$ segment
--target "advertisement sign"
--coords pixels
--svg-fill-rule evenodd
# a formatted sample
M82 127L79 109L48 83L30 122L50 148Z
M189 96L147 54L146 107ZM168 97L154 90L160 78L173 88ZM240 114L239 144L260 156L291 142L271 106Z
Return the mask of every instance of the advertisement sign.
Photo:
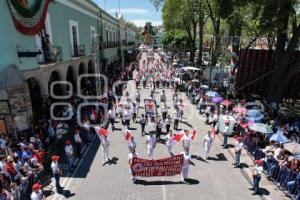
M139 158L133 158L131 168L133 176L146 177L167 176L174 176L180 174L182 170L184 159L183 154L182 154L171 157L162 159L154 160L150 160Z

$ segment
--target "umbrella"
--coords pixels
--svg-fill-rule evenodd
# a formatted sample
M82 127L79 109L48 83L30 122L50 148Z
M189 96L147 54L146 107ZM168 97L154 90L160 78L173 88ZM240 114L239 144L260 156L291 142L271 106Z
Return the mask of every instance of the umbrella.
M218 92L214 91L209 91L205 93L206 96L211 97L219 97L220 96Z
M216 124L217 130L220 130L218 131L223 132L225 127L225 121L229 120L229 134L232 134L234 126L236 122L236 121L233 116L221 115L219 118L217 125Z
M215 103L219 103L223 101L224 99L221 97L214 97L213 99L212 97L212 102Z
M254 123L250 125L249 124L249 128L254 131L261 133L265 133L265 134L269 133L273 133L273 131L271 127L265 124L261 123Z
M200 81L196 79L193 79L192 82L195 83L199 83Z
M284 145L284 149L295 155L296 154L300 154L300 144L299 144L295 142L289 142L291 143L287 143Z
M222 101L221 104L222 105L226 106L227 107L233 104L231 101L226 99L227 100Z
M246 113L247 111L247 109L245 107L237 106L233 108L233 111L239 113Z
M256 122L260 122L264 117L264 116L260 111L256 110L248 110L246 114L246 119L249 121Z
M284 143L288 142L287 136L286 138L283 134L277 133L276 133L272 135L270 139L270 141L275 141L279 143Z
M300 160L300 154L296 154L298 155L295 155L295 159L298 160Z
M201 85L200 88L205 89L209 89L209 86L205 85Z

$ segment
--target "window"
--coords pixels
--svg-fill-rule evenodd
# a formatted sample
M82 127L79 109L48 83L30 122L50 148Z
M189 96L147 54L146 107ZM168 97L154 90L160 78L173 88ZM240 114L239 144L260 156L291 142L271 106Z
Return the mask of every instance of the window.
M71 20L69 20L70 37L71 47L73 54L76 55L78 54L79 36L78 22Z
M95 33L96 35L95 27L91 26L90 28L90 32L91 36L90 35L91 41L91 49L93 53L94 51L95 46L96 48L96 42Z

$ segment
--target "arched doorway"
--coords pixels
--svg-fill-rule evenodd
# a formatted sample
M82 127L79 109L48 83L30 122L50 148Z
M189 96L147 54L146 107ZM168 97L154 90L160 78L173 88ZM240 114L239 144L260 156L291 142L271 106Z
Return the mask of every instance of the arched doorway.
M48 89L50 96L51 94L51 84L56 81L60 81L61 79L59 73L57 71L53 71L50 76L48 82ZM66 91L62 85L60 84L55 84L55 87L54 85L53 91L54 95L59 96L65 95L65 91Z
M44 114L43 105L43 100L41 92L41 88L39 82L36 78L28 78L27 81L29 89L31 100L33 114L34 120L40 119L43 115Z
M80 63L78 72L78 76L85 74L85 67L84 63Z
M73 94L75 94L77 86L76 75L72 66L69 66L67 71L66 80L72 84L73 88Z
M88 64L88 73L90 74L94 74L95 72L95 68L94 64L92 60L90 60Z

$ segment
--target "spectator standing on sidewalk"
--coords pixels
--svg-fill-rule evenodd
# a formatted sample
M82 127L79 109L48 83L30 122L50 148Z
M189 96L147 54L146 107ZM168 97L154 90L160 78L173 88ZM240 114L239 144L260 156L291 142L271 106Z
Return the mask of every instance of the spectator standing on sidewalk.
M45 198L42 191L41 192L42 186L42 185L38 183L35 183L32 187L32 189L31 200L45 200Z
M106 135L102 137L101 136L102 152L102 157L103 155L102 163L103 167L109 160L108 156L109 152L109 148L110 142L107 135Z
M75 129L74 139L76 148L76 155L78 159L81 159L81 152L82 140L80 136L80 129Z
M230 121L228 120L226 120L224 124L225 124L225 126L223 132L223 145L222 143L223 149L227 149L228 147L228 143L229 129Z
M253 192L252 195L256 195L260 194L259 188L259 184L261 179L261 176L263 172L263 161L261 160L256 160L255 162L256 164L255 169L253 171L253 186L252 190L254 190L254 194Z
M65 151L65 152L67 156L69 168L69 171L72 172L72 170L74 162L74 150L70 140L66 140Z
M236 166L233 168L239 168L241 167L240 162L241 153L244 146L243 142L243 138L242 137L238 137L236 138L237 142L237 143L234 150L235 150L235 152L236 160L234 164Z
M55 180L56 190L58 193L62 193L62 188L60 184L60 177L62 172L61 171L59 167L58 161L60 157L56 155L54 155L50 158L52 159L51 167L53 174Z

